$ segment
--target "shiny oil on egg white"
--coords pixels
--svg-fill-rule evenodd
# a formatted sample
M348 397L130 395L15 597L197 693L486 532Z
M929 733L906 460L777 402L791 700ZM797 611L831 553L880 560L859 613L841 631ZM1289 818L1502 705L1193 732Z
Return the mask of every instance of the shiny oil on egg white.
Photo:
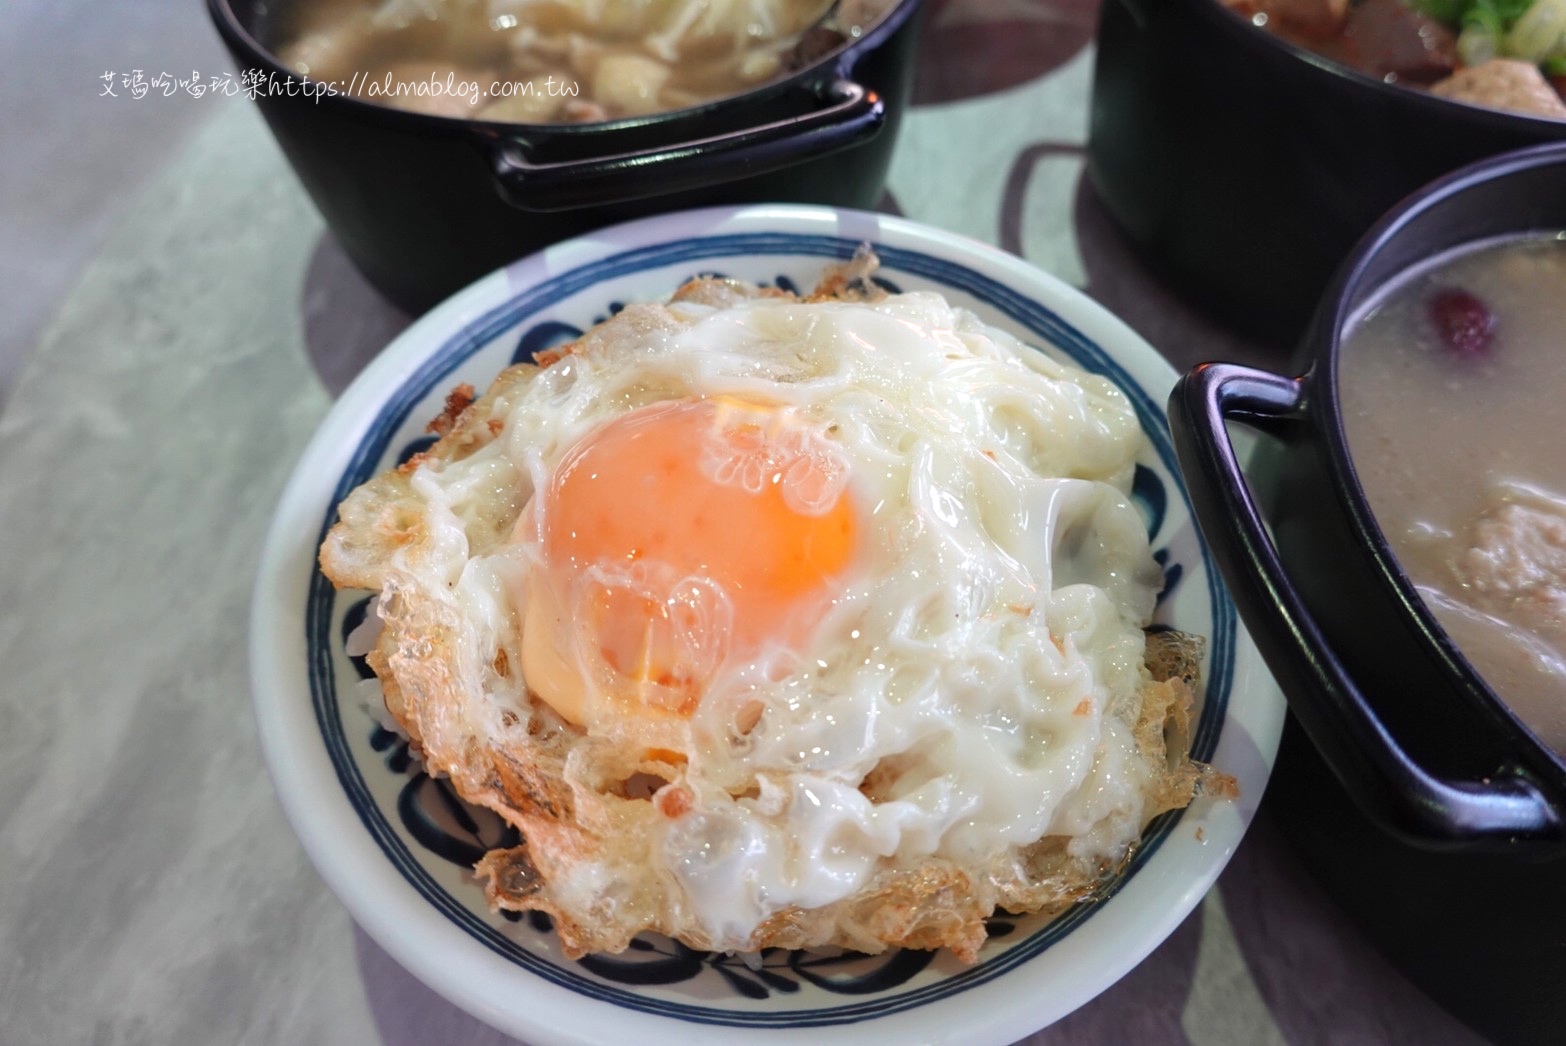
M640 335L632 342L596 346L590 338L503 404L504 436L439 470L415 469L434 551L401 568L441 579L471 677L482 680L492 721L460 728L499 733L501 716L528 709L527 659L517 644L543 562L541 512L525 512L513 540L487 555L469 556L465 514L497 506L519 511L545 489L569 452L613 420L656 403L729 397L786 411L792 424L829 443L858 524L852 554L823 601L801 609L810 627L780 626L772 641L713 665L695 708L676 717L617 699L592 641L566 628L560 655L583 681L578 714L603 745L676 751L685 758L684 776L661 787L688 791L690 809L665 823L646 851L683 905L722 948L742 949L763 919L789 906L817 907L854 894L882 861L938 855L971 864L1050 835L1069 835L1074 855L1117 861L1142 830L1146 775L1131 734L1143 677L1144 627L1163 579L1128 493L1144 437L1130 403L1109 381L1057 363L927 291L867 303L755 300L720 309L694 303L627 307ZM582 866L555 890L614 897L623 869ZM487 668L503 648L524 670L503 678Z

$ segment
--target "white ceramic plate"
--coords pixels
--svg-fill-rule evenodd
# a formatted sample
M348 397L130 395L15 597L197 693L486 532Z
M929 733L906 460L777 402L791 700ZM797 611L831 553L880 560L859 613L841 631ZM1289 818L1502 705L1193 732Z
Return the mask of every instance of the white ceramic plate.
M253 607L252 678L265 755L286 813L319 871L368 933L409 970L474 1015L531 1042L731 1043L738 1034L784 1042L807 1032L813 1042L1010 1042L1062 1017L1114 983L1165 938L1200 900L1239 843L1270 772L1282 721L1282 699L1242 628L1192 523L1161 409L1176 374L1143 340L1085 296L1005 253L951 234L887 216L822 208L765 206L680 213L627 224L548 249L487 277L413 324L346 391L311 442L285 491L264 551ZM847 257L862 241L874 245L893 289L935 288L1005 329L1117 381L1134 403L1152 444L1134 490L1168 579L1157 620L1209 638L1204 691L1193 752L1240 779L1239 802L1200 801L1188 811L1156 820L1115 888L1056 919L997 917L977 965L964 967L944 953L902 952L871 959L770 951L757 971L736 957L695 952L661 938L647 938L622 956L567 962L541 917L512 919L491 913L467 866L504 835L495 818L466 809L363 710L366 670L344 651L343 637L365 610L365 593L335 593L316 568L316 550L341 498L364 479L429 443L422 426L441 410L446 391L463 380L482 389L502 367L595 323L625 302L663 297L690 275L711 272L808 290L828 263Z

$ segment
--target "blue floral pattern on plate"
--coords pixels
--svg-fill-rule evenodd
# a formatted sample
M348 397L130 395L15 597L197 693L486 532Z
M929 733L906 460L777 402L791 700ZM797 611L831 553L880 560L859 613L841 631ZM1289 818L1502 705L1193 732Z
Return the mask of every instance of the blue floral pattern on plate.
M1044 950L1090 916L1149 858L1180 818L1175 812L1152 823L1125 873L1096 897L1052 920L996 913L979 964L964 968L945 955L903 950L872 957L829 950L791 953L772 949L750 959L698 951L662 937L644 935L623 956L594 956L568 963L559 953L546 916L491 915L467 870L488 848L517 845L518 833L491 813L462 804L447 783L426 775L399 736L338 695L343 688L374 686L368 666L345 653L345 638L362 619L369 601L362 593L336 593L317 570L312 580L306 615L316 715L341 781L364 824L411 885L469 934L530 972L592 998L694 1022L755 1027L798 1027L853 1022L918 1006L988 981ZM859 243L834 237L781 234L711 237L627 252L561 275L493 310L450 339L387 400L341 478L321 533L335 520L335 503L380 468L404 461L432 444L413 419L437 414L446 389L488 360L487 374L568 341L623 306L624 298L592 295L619 276L696 261L683 272L723 272L703 266L727 258L784 256L793 272L779 272L768 282L792 292L830 260L847 258ZM1161 605L1194 573L1206 580L1210 640L1207 697L1192 738L1193 755L1205 759L1216 745L1232 668L1235 615L1183 511L1180 526L1171 526L1172 506L1183 503L1163 414L1156 403L1103 350L1044 306L963 266L918 252L877 245L885 273L875 282L894 292L917 284L968 295L980 307L1004 316L1029 342L1050 344L1074 363L1114 379L1134 404L1155 453L1136 470L1131 497L1144 514L1166 582ZM804 984L853 1001L839 1006L788 1007Z

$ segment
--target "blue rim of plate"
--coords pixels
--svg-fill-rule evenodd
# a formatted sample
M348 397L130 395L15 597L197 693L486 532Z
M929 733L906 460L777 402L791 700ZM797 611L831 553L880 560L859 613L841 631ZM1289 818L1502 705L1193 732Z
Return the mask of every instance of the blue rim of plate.
M480 944L531 973L583 996L632 1010L696 1023L742 1027L806 1027L854 1023L920 1007L988 982L1039 955L1099 910L1153 855L1178 824L1182 810L1163 814L1150 825L1124 872L1096 898L1078 904L1003 952L932 984L858 1003L805 1009L745 1011L649 998L574 972L532 952L491 926L436 882L400 838L371 795L344 735L337 693L331 623L336 590L315 565L307 592L305 631L312 702L317 722L337 776L360 820L390 862L426 901ZM464 362L508 329L594 285L654 268L726 258L782 255L848 259L864 240L821 235L770 232L714 235L626 250L570 270L517 293L448 337L383 403L341 475L318 535L317 548L336 519L339 502L374 473L412 409ZM1111 379L1128 397L1160 461L1172 476L1179 475L1165 415L1138 382L1097 344L1040 302L964 265L913 250L871 242L885 270L903 272L962 291L1002 313L1085 369ZM1202 712L1190 739L1191 757L1206 761L1218 745L1233 675L1237 616L1204 543L1199 542L1212 616L1208 680ZM1189 512L1191 507L1183 484L1175 484Z

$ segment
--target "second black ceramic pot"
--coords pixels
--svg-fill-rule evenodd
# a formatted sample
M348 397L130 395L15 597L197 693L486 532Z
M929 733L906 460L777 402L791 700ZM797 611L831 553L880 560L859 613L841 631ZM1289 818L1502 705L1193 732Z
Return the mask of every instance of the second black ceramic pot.
M718 204L781 201L867 208L878 202L911 86L919 0L898 0L884 18L858 38L780 81L691 109L596 124L516 125L430 116L369 104L344 95L258 92L255 100L290 163L350 259L383 294L410 312L421 312L487 272L542 247L612 223L653 213ZM266 0L208 0L209 14L242 70L272 85L300 79L268 53L276 4Z
M1106 208L1146 260L1186 296L1246 334L1288 346L1296 343L1336 268L1360 236L1400 199L1442 174L1500 151L1566 138L1566 123L1463 105L1378 81L1314 56L1242 20L1214 0L1104 0L1098 37L1087 174Z
M1381 288L1412 265L1456 246L1500 236L1566 228L1566 145L1500 157L1443 179L1382 222L1361 243L1329 292L1304 343L1301 378L1230 365L1206 364L1182 378L1170 402L1171 427L1198 519L1250 630L1288 697L1293 721L1267 799L1314 873L1399 966L1452 1012L1501 1042L1557 1042L1566 1021L1566 920L1566 763L1519 723L1448 639L1393 557L1358 485L1344 434L1338 394L1340 344L1349 319ZM1246 477L1241 471L1225 428L1230 421L1249 424L1270 436Z

